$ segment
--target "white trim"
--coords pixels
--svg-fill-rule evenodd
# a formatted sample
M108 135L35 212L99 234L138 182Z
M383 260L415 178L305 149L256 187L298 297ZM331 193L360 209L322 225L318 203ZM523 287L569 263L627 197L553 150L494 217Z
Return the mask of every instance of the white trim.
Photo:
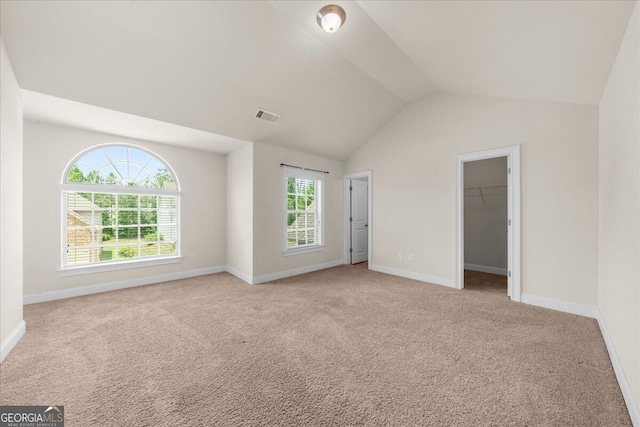
M367 200L368 204L368 269L373 269L373 218L373 174L371 169L365 171L348 174L343 177L344 187L344 207L343 230L343 264L351 264L350 250L350 240L351 227L349 219L350 215L350 204L349 181L353 179L359 179L366 178L368 186Z
M311 246L305 246L288 249L282 253L285 256L291 256L308 253L324 251L326 246L322 245L315 245Z
M42 293L25 295L24 300L24 305L75 297L134 287L142 286L176 280L205 275L218 273L227 271L226 266L219 266L217 267L212 267L160 275L127 280L77 288L66 289Z
M0 364L6 358L9 353L13 350L20 340L24 335L26 331L26 324L23 319L11 332L4 341L3 340L0 346Z
M248 284L252 284L252 276L251 276L236 269L227 265L225 268L226 272L233 275L234 276L247 283Z
M166 282L217 273L223 272L227 272L249 284L258 284L289 277L343 265L342 259L333 261L294 269L257 277L253 277L234 268L229 266L220 266L154 276L115 282L106 283L92 286L60 290L36 294L25 295L23 302L25 305L69 298L111 291Z
M97 273L117 270L137 268L161 265L166 264L178 263L182 261L183 256L169 256L169 257L149 259L136 259L111 263L97 264L69 267L58 270L61 277L81 275Z
M285 278L299 275L316 271L343 265L342 259L337 260L320 264L312 265L294 269L252 278L251 284L259 284Z
M110 194L157 195L166 196L180 196L182 191L174 190L143 187L128 187L92 184L84 184L80 183L66 184L67 183L59 185L60 191L73 192L88 192Z
M563 312L587 317L592 318L596 318L596 312L597 308L593 306L585 305L569 302L548 298L527 294L521 294L521 302L525 304L532 305L545 308Z
M370 270L374 271L420 281L443 286L453 288L455 288L455 282L451 279L443 278L435 276L428 275L420 273L397 269L389 267L377 265L373 265Z
M464 269L467 270L475 271L493 274L507 276L507 268L502 268L498 267L488 266L472 264L464 263Z
M616 353L614 345L605 323L604 319L599 309L596 307L595 312L597 321L604 339L607 350L619 385L630 417L633 425L636 426L640 426L640 409L636 403L630 387Z
M516 145L472 153L464 154L456 156L456 264L455 287L461 290L464 286L464 225L464 163L466 162L506 156L511 172L508 176L508 216L511 220L511 227L508 239L508 264L511 269L511 275L508 279L508 292L512 300L517 302L521 301L521 178L520 145Z

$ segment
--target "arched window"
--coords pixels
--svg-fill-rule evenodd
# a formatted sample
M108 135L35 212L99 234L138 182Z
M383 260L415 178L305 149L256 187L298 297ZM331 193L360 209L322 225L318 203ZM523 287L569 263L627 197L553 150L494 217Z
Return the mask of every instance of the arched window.
M179 203L180 191L177 177L169 165L153 153L135 146L119 144L112 144L95 147L82 153L71 161L64 173L62 188L62 213L63 235L62 270L73 270L90 266L102 266L147 261L176 259L179 255Z

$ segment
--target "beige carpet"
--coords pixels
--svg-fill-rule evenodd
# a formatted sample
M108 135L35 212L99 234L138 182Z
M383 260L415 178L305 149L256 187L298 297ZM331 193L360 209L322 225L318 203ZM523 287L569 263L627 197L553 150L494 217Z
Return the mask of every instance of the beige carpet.
M262 285L250 287L227 273L24 307L28 333L0 366L0 404L65 405L66 426L142 426L289 425L304 426L388 425L401 426L432 425L478 426L482 425L615 426L631 425L596 320L510 302L503 292L482 289L484 278L460 291L368 271L362 266L343 266Z

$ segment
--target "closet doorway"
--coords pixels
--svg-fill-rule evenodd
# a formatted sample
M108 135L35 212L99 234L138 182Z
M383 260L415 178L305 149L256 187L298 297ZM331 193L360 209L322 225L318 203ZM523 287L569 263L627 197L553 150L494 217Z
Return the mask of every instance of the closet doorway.
M463 174L464 178L464 220L463 224L464 232L464 287L507 294L508 240L508 184L507 179L508 173L507 156L465 162Z
M465 268L470 275L493 274L505 275L507 284L506 293L513 301L521 301L520 261L520 146L513 146L498 149L466 154L457 156L457 203L456 288L461 289L465 286Z

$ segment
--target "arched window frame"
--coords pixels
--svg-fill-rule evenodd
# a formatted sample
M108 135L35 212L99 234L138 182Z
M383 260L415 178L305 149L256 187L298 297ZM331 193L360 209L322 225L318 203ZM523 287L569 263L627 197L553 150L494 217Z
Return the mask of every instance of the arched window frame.
M180 250L180 185L178 177L169 163L157 154L145 148L133 144L115 143L109 143L93 146L79 153L65 167L61 181L61 275L82 274L179 262L182 258ZM91 237L91 261L84 263L69 263L69 218L68 220L70 194L78 193L93 194L91 201L95 201L95 194L104 195L112 195L116 201L116 207L102 210L112 210L115 217L119 219L121 211L149 211L140 205L141 198L160 196L156 199L156 224L149 225L141 223L141 214L138 213L138 223L128 228L156 227L156 241L149 242L143 241L140 230L138 230L137 243L138 252L131 258L125 258L118 255L112 255L115 259L106 260L98 259L97 251L104 249L101 240ZM154 159L165 168L175 184L175 188L163 188L125 185L134 180L120 176L117 185L111 184L79 183L67 182L69 173L84 157L93 152L102 152L110 148L127 148L127 172L131 164L136 165L131 159L131 150L136 150L150 157L146 165L136 164L140 166L146 166ZM160 211L173 213L170 225L175 226L171 233L174 238L167 243L174 245L172 253L163 253L161 247L165 245L159 231L160 225L158 217ZM130 209L117 207L117 202L127 195L137 197L138 207ZM98 208L90 202L93 206L90 217L92 225L83 228L92 229L114 228L117 237L119 226L113 225L109 227L95 225ZM151 246L155 244L159 249L156 255L142 255L142 246ZM110 163L114 168L116 163L122 163L122 159L110 159L105 154L105 164L98 170L103 171ZM166 209L158 207L160 200L173 200L172 206ZM124 244L119 247L116 236L116 244L111 247L114 252L129 244Z

